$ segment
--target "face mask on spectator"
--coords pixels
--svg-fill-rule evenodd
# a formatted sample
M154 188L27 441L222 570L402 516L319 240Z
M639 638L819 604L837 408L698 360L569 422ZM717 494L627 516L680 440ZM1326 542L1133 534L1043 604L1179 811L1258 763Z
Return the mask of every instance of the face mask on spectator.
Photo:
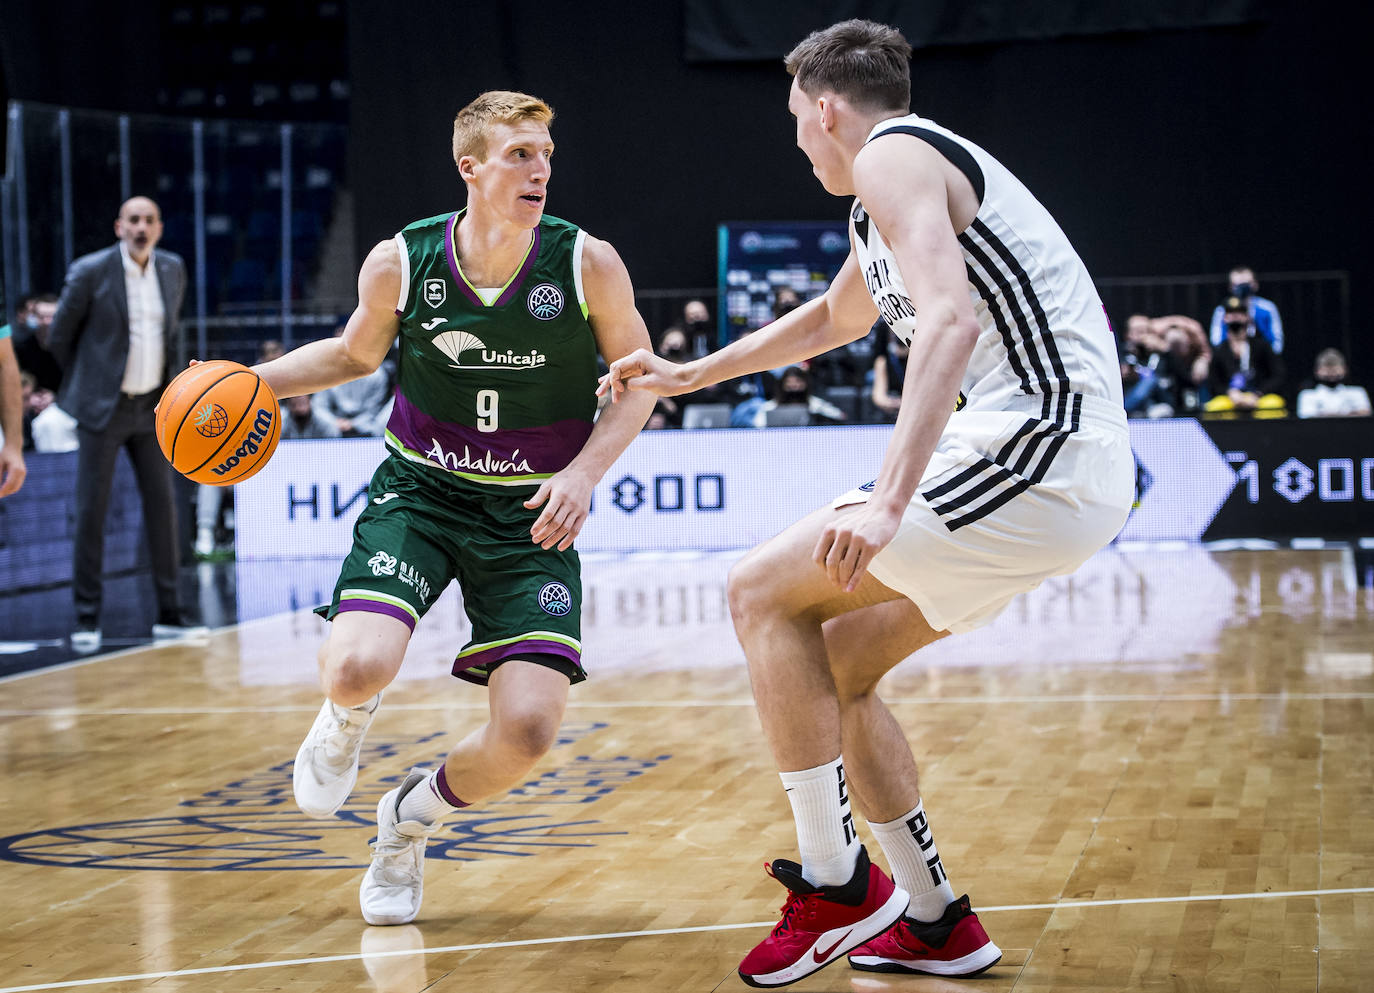
M1246 282L1231 285L1231 294L1241 298L1242 300L1246 299L1251 295L1253 291L1250 283Z
M1320 384L1335 387L1344 385L1346 377L1345 373L1325 373L1317 375L1317 380Z

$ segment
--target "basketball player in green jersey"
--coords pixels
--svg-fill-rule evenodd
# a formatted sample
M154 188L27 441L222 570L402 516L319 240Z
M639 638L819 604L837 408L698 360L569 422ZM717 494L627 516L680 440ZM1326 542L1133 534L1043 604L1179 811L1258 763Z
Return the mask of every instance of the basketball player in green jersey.
M333 624L318 659L326 700L295 761L293 780L296 802L309 816L329 817L344 803L356 780L361 743L386 687L398 672L414 626L452 579L459 582L474 633L454 662L454 675L489 687L490 721L457 743L438 770L415 769L380 801L373 861L360 887L362 915L370 924L405 924L421 907L424 846L447 815L517 784L554 743L571 684L584 678L580 649L580 569L573 543L588 514L593 486L644 425L656 398L644 392L596 415L597 351L608 363L650 345L624 264L611 246L544 212L552 151L550 107L526 94L494 90L479 97L456 115L452 153L468 192L466 209L416 222L372 250L360 270L359 303L342 336L307 344L256 369L281 398L310 393L372 373L399 337L400 357L394 409L386 433L388 455L376 471L330 606L320 610Z

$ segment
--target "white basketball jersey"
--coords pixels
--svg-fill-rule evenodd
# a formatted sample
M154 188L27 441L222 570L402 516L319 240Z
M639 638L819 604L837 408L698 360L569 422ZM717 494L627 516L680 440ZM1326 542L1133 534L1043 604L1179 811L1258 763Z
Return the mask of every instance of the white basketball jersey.
M977 145L915 114L878 123L868 137L900 132L927 141L969 178L981 203L974 221L958 237L966 265L970 296L981 331L961 385L961 409L1038 412L1045 419L1062 418L1066 405L1078 408L1074 393L1122 404L1122 390L1114 338L1103 305L1082 262L1055 220L1010 171ZM879 311L894 333L909 344L919 334L920 322L891 249L856 198L851 214L851 230L866 284Z

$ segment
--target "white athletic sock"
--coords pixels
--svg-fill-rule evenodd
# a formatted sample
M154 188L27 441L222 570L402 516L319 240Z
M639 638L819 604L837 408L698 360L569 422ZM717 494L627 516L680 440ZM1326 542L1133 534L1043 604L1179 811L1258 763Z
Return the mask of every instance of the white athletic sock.
M780 774L794 814L803 868L803 877L814 886L842 885L851 879L856 865L860 846L850 807L841 758L811 769Z
M447 783L443 764L438 770L412 788L401 800L398 810L398 821L414 820L429 825L437 823L455 810L469 805L453 795Z
M887 858L896 884L909 893L911 900L907 915L919 921L930 922L938 920L955 897L936 848L922 802L918 802L914 809L902 817L886 823L869 823Z

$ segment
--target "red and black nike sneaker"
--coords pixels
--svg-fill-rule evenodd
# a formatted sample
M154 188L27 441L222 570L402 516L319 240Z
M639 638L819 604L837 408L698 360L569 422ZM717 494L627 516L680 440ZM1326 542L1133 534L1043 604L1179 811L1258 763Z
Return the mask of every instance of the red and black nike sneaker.
M904 916L886 932L854 950L849 957L850 965L856 970L895 973L921 973L952 977L967 977L976 975L995 965L1001 959L1001 951L990 939L970 906L969 897L965 895L949 904L941 918L934 923L923 923Z
M879 868L873 865L861 846L853 877L841 886L815 887L803 878L801 865L781 859L765 865L765 870L788 889L788 897L781 909L781 920L766 939L755 947L740 964L739 975L748 986L768 988L790 984L843 957L849 951L886 931L905 912L910 898Z

